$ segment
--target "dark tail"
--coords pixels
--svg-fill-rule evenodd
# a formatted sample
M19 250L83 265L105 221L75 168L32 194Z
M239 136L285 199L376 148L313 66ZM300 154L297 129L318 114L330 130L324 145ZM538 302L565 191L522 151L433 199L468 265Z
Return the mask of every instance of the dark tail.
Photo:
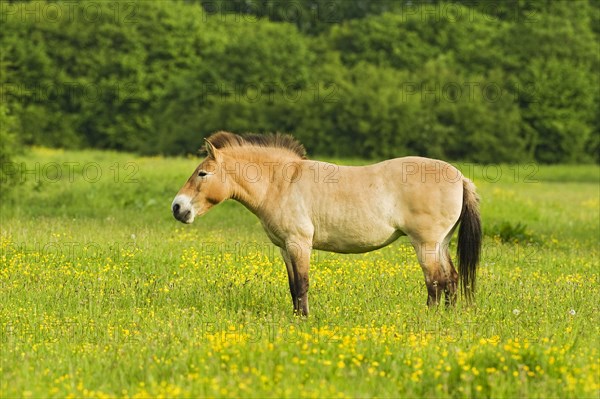
M457 253L459 274L462 288L462 292L468 303L472 302L475 290L476 276L476 270L479 262L482 242L482 229L479 208L479 198L476 192L475 186L469 179L463 178L463 206L460 225L458 233L458 242Z

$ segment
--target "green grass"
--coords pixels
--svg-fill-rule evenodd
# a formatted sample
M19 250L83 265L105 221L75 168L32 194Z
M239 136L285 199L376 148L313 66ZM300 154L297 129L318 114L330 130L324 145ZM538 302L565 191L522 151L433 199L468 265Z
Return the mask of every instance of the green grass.
M190 226L175 222L169 211L171 200L197 164L197 159L141 158L126 154L90 151L75 152L35 149L22 159L31 173L22 176L24 183L2 201L0 289L1 363L0 397L138 397L159 396L262 397L266 396L387 397L598 397L600 392L598 338L600 292L598 283L599 191L597 166L539 166L533 180L510 174L525 167L499 166L501 178L490 175L492 167L460 165L478 186L481 197L485 236L476 307L466 308L461 301L454 310L428 309L422 274L411 246L403 239L379 251L361 255L314 254L311 275L311 317L303 320L292 315L285 268L276 248L269 243L257 219L236 202L225 202ZM60 180L50 172L56 164L64 166Z

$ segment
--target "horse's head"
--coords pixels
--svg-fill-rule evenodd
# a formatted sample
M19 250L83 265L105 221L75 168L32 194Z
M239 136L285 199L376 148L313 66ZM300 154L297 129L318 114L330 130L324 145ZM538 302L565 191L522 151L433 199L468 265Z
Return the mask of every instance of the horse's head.
M228 198L228 190L222 175L222 169L220 159L221 154L218 151L209 141L206 141L206 150L208 155L195 170L194 172L177 194L172 203L171 209L175 218L184 223L192 223L195 217L206 213L210 208Z

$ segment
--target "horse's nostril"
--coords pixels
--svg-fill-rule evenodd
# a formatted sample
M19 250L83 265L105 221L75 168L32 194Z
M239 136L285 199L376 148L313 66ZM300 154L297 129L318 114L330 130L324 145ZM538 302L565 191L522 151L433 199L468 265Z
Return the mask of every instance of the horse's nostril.
M177 204L174 204L172 209L173 211L173 213L178 213L179 209L180 209L180 205L176 203Z

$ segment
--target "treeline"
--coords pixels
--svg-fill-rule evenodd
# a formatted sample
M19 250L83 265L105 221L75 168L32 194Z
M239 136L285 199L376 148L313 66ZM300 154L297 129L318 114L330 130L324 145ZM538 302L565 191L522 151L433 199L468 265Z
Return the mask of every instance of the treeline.
M480 162L512 162L575 163L599 161L600 140L599 45L598 1L563 1L441 2L342 0L162 1L1 2L1 107L3 155L19 143L73 148L90 147L133 151L145 154L194 154L205 136L220 129L242 132L290 132L303 142L312 155L383 158L415 154L446 159Z

